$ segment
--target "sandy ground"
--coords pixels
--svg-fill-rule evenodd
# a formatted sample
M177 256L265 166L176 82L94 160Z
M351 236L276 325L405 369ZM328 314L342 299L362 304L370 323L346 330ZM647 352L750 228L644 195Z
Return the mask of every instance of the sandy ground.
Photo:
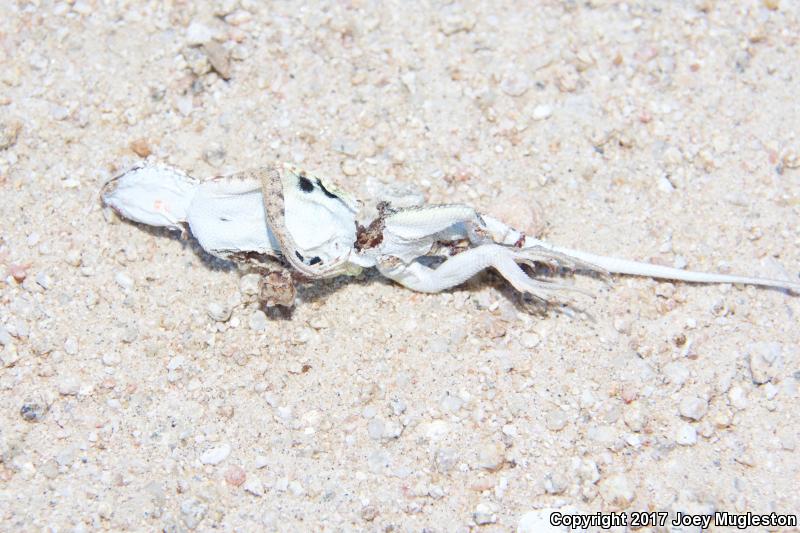
M490 273L446 294L418 295L372 275L304 286L293 314L266 316L252 306L238 306L226 322L208 316L240 299L239 272L202 254L193 242L121 222L97 201L102 182L144 158L171 163L201 178L280 160L294 162L338 182L360 197L466 202L567 247L697 269L797 278L800 261L800 10L793 0L585 1L422 3L328 2L300 9L298 3L224 0L197 7L191 2L1 2L0 36L0 529L7 531L159 530L512 531L526 512L550 509L568 511L800 512L799 409L800 299L779 291L727 286L695 286L619 277L609 286L585 276L568 281L596 295L577 299L584 312L529 314L514 291Z

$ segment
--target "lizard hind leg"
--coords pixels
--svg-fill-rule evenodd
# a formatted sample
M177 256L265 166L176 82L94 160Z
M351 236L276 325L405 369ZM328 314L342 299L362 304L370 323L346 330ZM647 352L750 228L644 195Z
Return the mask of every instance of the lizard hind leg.
M516 250L506 246L495 244L484 244L460 253L447 259L435 268L431 268L417 261L405 263L394 257L383 257L378 262L377 267L383 275L413 290L430 293L440 292L461 284L480 272L488 268L493 268L517 290L545 301L553 301L555 296L566 291L584 292L572 287L531 278L517 263L528 263L536 260L536 256L531 252Z

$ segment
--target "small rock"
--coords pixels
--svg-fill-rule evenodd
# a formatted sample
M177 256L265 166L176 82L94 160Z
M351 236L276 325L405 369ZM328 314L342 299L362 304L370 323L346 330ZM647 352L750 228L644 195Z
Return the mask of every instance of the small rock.
M43 272L36 273L35 279L36 283L44 289L47 290L52 287L52 279L47 273Z
M347 176L354 176L358 174L358 165L356 161L352 159L346 159L341 163L342 172Z
M679 413L684 417L696 421L701 420L708 410L708 402L704 399L694 396L690 396L682 399L679 406Z
M497 471L505 464L505 447L500 443L490 443L482 446L478 452L478 455L476 465L481 468L491 471Z
M211 67L223 79L227 81L231 78L231 72L229 55L227 50L220 44L212 41L204 44L203 49L207 57Z
M18 135L22 127L21 123L17 121L10 122L0 122L0 150L4 150L13 146L17 141Z
M115 276L115 281L119 286L125 290L129 290L133 288L134 282L132 278L123 272L118 272Z
M477 505L473 514L473 518L476 524L481 525L493 524L497 522L497 516L492 505L491 504L482 502Z
M687 423L682 423L678 428L675 435L675 439L677 443L683 446L691 446L697 443L697 433L695 429L692 425Z
M567 414L560 408L554 405L546 414L546 424L548 429L555 432L559 431L565 427L568 421Z
M552 114L553 110L550 106L542 104L543 105L537 105L534 109L532 113L532 118L535 120L543 120L549 118Z
M211 166L215 167L219 167L224 164L225 160L227 154L224 148L219 145L215 143L211 143L209 147L203 151L203 159Z
M193 21L189 26L186 33L186 37L188 45L202 45L209 42L213 39L213 32L209 27L198 21Z
M452 470L456 466L457 460L457 456L455 451L451 449L444 449L440 448L435 451L433 463L437 472L442 473L446 473Z
M251 330L258 331L264 331L267 327L268 323L266 315L261 309L257 309L250 315L249 320L249 326Z
M31 402L25 402L20 409L20 414L23 419L28 422L33 422L33 423L41 421L46 411L45 407L39 403Z
M6 328L0 323L0 345L6 346L11 344L12 340L11 336Z
M8 268L9 273L18 283L22 283L26 279L27 275L27 270L30 265L15 264L11 264Z
M58 464L55 460L51 459L43 464L39 470L47 479L55 479L59 473L59 469Z
M338 138L332 143L331 147L334 151L350 156L357 156L359 149L359 145L357 140L346 138Z
M624 422L629 429L634 432L641 432L644 428L647 422L647 415L642 405L638 402L636 402L627 407L624 412L623 417Z
M232 313L232 309L228 307L220 305L219 303L213 302L208 304L207 309L207 313L209 317L213 320L217 322L225 322L230 319Z
M244 483L246 478L246 474L244 470L239 466L235 465L231 465L226 471L224 476L226 481L229 485L238 487Z
M378 509L373 505L368 505L363 507L361 511L361 516L365 521L372 522L378 515Z
M500 88L502 91L510 96L516 97L521 96L529 90L530 86L530 80L523 72L517 71L513 71L506 74L503 78L500 84Z
M59 382L58 387L59 394L66 396L73 396L77 395L80 389L80 382L76 378L72 377L65 377Z
M728 392L728 397L730 404L738 410L746 409L749 403L746 391L741 387L737 385L730 388Z
M546 474L543 483L545 490L548 494L561 494L567 489L568 481L562 472L551 472Z
M663 372L669 383L680 387L685 383L689 376L689 370L685 364L679 361L673 361L663 367Z
M247 492L257 497L263 496L265 492L263 484L259 477L254 475L255 476L250 476L244 484L243 489Z
M217 465L226 459L229 455L231 451L231 447L230 444L225 443L217 447L212 448L203 453L200 458L202 464Z
M749 357L749 366L753 382L757 384L764 384L776 378L782 364L782 354L783 348L781 343L773 342L757 342L749 345L747 349Z
M368 424L368 433L371 438L375 440L380 440L383 435L385 427L384 428L384 423L381 419L377 418L373 418Z
M556 509L539 509L541 510L529 511L522 515L518 523L516 533L562 533L569 530L564 527L553 526L551 523L551 514L554 512L563 512Z
M182 502L180 507L184 522L189 529L195 529L203 519L207 510L207 506L203 504L198 500L193 497Z
M785 426L780 428L776 432L776 436L777 436L781 446L785 450L790 451L794 451L796 447L796 438L795 431L794 427L789 426Z
M288 484L288 488L290 492L294 495L298 497L302 496L305 492L305 490L300 482L295 479Z
M452 4L441 11L439 22L439 28L445 35L449 36L459 32L467 32L472 30L476 23L476 18L473 13L464 11L462 7L457 4Z
M119 364L121 360L120 356L115 352L106 352L102 357L102 361L103 365L108 366L115 366Z
M636 496L634 489L631 483L624 474L616 474L602 480L598 484L598 490L601 497L607 504L622 509L626 508L632 503Z
M146 158L151 155L152 151L146 139L142 138L133 141L130 145L131 150L137 155L142 158Z
M259 294L259 289L261 277L259 274L249 273L251 274L246 274L241 277L239 283L239 288L240 292L244 295L250 296L254 296Z
M76 355L78 352L78 342L76 338L71 336L67 338L64 344L64 348L65 352L69 355Z

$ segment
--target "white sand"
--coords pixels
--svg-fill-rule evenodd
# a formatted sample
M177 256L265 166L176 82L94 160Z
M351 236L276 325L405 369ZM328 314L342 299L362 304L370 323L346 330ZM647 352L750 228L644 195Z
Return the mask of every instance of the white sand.
M207 306L223 307L238 295L239 273L198 253L196 244L115 220L97 201L102 182L147 154L202 178L286 159L329 177L363 198L421 192L429 202L466 202L568 247L692 268L797 279L800 256L800 40L800 12L793 0L623 2L608 0L453 4L332 2L298 10L298 2L214 1L214 7L195 8L192 2L109 8L91 0L71 3L2 2L0 22L0 431L0 529L5 531L208 530L420 531L513 530L524 513L535 509L799 512L798 393L800 299L775 290L662 283L620 276L610 288L588 277L574 281L597 296L579 300L592 316L525 313L512 289L490 274L444 295L418 295L372 275L304 287L294 313L260 322L252 307L238 307L228 323L211 320Z

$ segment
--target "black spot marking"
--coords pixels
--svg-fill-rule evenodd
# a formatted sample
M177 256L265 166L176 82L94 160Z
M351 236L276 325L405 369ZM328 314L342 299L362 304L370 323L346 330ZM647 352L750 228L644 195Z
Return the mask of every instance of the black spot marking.
M316 180L317 184L326 196L333 199L337 199L340 198L336 195L327 190L322 183L318 177Z
M220 216L219 219L222 222L226 222L231 221L231 219L223 216Z
M322 262L321 258L317 256L315 256L308 261L308 264L313 266Z
M307 178L302 175L299 179L299 185L301 190L306 193L309 193L313 191L314 187L313 183Z
M304 262L305 260L303 256L298 252L300 251L295 251L295 254L299 260Z

